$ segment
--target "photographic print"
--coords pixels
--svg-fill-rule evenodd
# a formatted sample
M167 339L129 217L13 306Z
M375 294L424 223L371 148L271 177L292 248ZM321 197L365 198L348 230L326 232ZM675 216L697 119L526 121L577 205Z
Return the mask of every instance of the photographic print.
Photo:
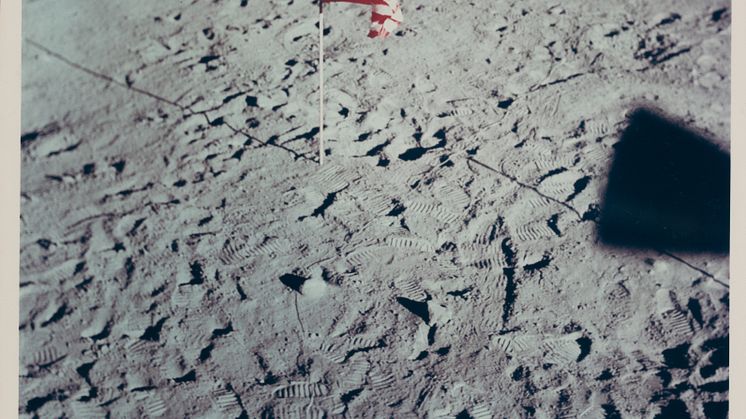
M24 418L651 418L727 418L729 407L731 2L719 0L608 1L278 0L24 0L22 13L20 306L19 415Z

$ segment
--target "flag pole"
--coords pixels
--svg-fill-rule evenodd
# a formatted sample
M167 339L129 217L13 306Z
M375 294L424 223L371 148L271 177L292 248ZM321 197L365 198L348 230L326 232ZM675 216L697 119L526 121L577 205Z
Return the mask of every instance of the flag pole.
M320 121L319 132L319 159L320 165L323 165L324 159L324 77L323 73L324 61L323 32L323 0L319 0L319 117Z

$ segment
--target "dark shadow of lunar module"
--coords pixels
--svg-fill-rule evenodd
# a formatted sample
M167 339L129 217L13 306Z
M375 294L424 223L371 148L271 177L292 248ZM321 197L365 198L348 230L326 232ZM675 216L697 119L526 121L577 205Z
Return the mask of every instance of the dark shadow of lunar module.
M631 113L628 126L617 144L600 217L599 234L601 240L607 244L641 248L663 248L667 250L692 251L727 252L729 248L730 156L701 134L681 126L651 109L640 108Z

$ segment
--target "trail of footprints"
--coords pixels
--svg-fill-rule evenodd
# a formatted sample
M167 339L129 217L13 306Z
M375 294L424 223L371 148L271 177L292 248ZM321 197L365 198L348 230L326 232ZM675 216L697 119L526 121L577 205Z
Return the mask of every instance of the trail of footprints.
M532 242L553 237L556 234L543 222L535 222L528 224L516 228L514 236L521 242Z
M24 363L29 366L40 369L51 365L65 357L68 354L54 344L49 344L32 353L31 357Z
M694 331L685 311L680 308L673 293L667 289L661 289L656 292L655 297L657 312L660 317L664 333L671 334L678 337L690 337Z
M344 391L356 390L365 384L367 375L371 368L371 363L364 359L355 359L349 362L348 367L344 372L340 382L341 389Z
M393 237L389 237L386 241L387 245L398 249L413 250L428 253L435 253L435 246L427 240L411 236L395 236Z
M85 419L98 419L104 417L106 417L108 413L106 409L100 406L89 403L73 402L71 405L71 409L75 417Z
M493 417L491 409L487 403L481 403L469 409L469 413L472 418L477 419L490 419Z
M531 335L519 335L515 336L507 335L495 335L491 340L495 348L511 356L522 358L537 355L541 357L545 362L554 364L563 365L569 364L578 360L582 353L578 339L582 336L579 332L559 337Z
M502 250L498 242L498 226L491 219L487 224L478 222L475 224L477 228L472 234L473 239L471 242L459 243L458 248L461 266L470 266L486 270L498 270L505 267Z
M365 193L359 200L360 206L365 210L377 216L385 216L394 208L394 199L383 194L378 193L372 194Z
M438 204L428 203L420 201L416 201L411 203L407 206L407 210L416 213L430 216L444 223L449 224L455 223L459 220L459 216L447 210Z
M339 343L323 342L317 352L338 368L337 381L327 384L320 382L298 381L278 386L273 389L271 395L279 402L272 408L276 417L307 417L311 413L320 418L343 413L347 410L343 398L345 394L366 388L378 394L390 394L393 389L394 378L393 374L385 374L373 368L370 362L354 353L380 348L382 341L365 337L357 336L348 341ZM317 402L322 404L324 408L313 405ZM294 400L303 400L302 404L297 404Z
M282 385L272 389L271 395L278 403L272 408L276 417L326 417L335 412L344 412L347 407L340 401L334 409L316 407L317 399L331 398L338 399L339 393L364 388L388 400L396 400L397 376L374 368L372 364L356 353L382 347L378 340L356 336L345 343L328 344L318 351L332 363L343 368L344 373L336 383L300 381ZM546 336L517 336L512 334L493 337L492 342L494 347L516 358L537 357L550 364L567 365L577 361L582 352L576 335L558 337ZM500 232L496 223L490 222L477 229L471 241L457 245L462 264L482 270L500 270L505 267L500 246ZM227 265L245 264L248 258L288 253L284 239L271 239L263 242L255 240L243 243L229 242L221 251L220 262ZM431 242L410 236L400 236L387 239L384 246L374 246L357 250L346 258L357 265L364 265L380 258L380 254L390 247L432 253L436 250ZM678 336L691 336L693 330L685 312L669 292L661 292L656 297L659 318L665 329ZM213 408L223 417L236 417L242 413L239 396L230 391L224 390L213 393ZM425 301L428 297L418 278L411 275L403 275L393 280L398 295L417 301ZM203 291L193 286L178 286L174 292L171 301L175 308L198 307ZM141 400L142 413L148 417L167 417L170 413L169 406L157 393L147 391L148 397ZM107 410L99 405L117 396L105 396L102 388L95 403L71 403L72 412L81 417L98 417ZM534 241L553 236L554 232L537 223L524 226L513 232L518 241ZM455 222L442 207L435 204L425 204L420 201L406 209L416 213L426 215L447 223ZM34 354L29 365L48 366L64 358L65 354L60 352L52 345ZM125 348L125 352L147 358L159 351L156 343L133 338ZM192 332L193 326L188 326L187 340L202 347L207 344L211 331ZM383 194L366 206L381 214L388 211L390 202ZM467 410L471 417L492 417L489 405L483 403ZM451 194L451 208L469 206L468 195ZM187 371L167 365L160 372L165 377L174 379ZM499 321L487 327L493 332L499 329ZM719 371L710 381L722 378L724 373ZM615 290L613 296L623 298L626 294ZM573 417L574 411L568 408L565 417ZM284 401L299 401L303 403L282 404ZM191 358L198 358L199 349ZM503 292L504 284L497 287Z
M290 242L284 239L278 238L269 238L258 244L252 245L236 240L235 241L227 242L219 254L219 260L225 265L235 265L245 263L247 259L258 256L286 255L290 252Z
M320 188L320 190L332 192L340 191L350 185L357 177L351 170L340 165L328 164L323 166L320 170L311 177L312 182Z
M148 394L146 392L144 399L142 402L142 406L143 412L146 417L153 418L157 418L166 417L169 411L169 407L163 399L163 398L158 395L154 393Z
M468 120L486 116L493 117L497 115L494 104L489 101L478 98L470 98L466 99L450 100L446 103L450 106L437 114L437 118L455 118Z
M358 249L351 252L346 256L346 261L354 267L362 267L367 266L370 262L375 261L381 262L381 258L389 255L389 246L384 246L375 245Z
M499 245L493 244L485 246L478 244L464 244L459 247L461 258L461 264L467 266L472 266L481 269L491 270L494 269L500 269L504 267L502 255Z
M277 410L275 417L285 419L324 419L326 416L325 412L312 404L304 406L295 405L293 406L283 407Z
M383 398L397 399L398 375L376 366L365 356L366 352L383 348L384 344L379 339L357 336L349 339L330 339L316 352L341 371L338 382L293 381L274 387L270 393L273 416L281 418L321 418L345 413L346 405L337 400L332 408L320 407L325 398L339 398L339 393L364 388ZM131 325L123 326L131 336L118 342L107 353L95 348L97 364L116 364L123 357L135 359L160 359L156 374L172 380L189 372L189 362L199 358L201 350L209 344L213 331L198 324L178 323L184 329L181 354L167 356L165 362L157 356L164 342L139 338L158 321L156 317L152 325L135 318ZM493 336L490 342L492 348L516 358L536 357L553 364L566 365L576 362L582 353L579 334L557 336L511 333ZM435 200L403 200L404 219L408 213L431 218L453 229L459 226L473 200L463 187L437 181L432 191ZM489 273L507 268L500 244L505 232L491 222L467 240L456 245L461 265ZM292 241L284 238L252 238L247 239L235 238L217 245L218 260L222 265L233 267L244 266L252 259L293 254ZM358 248L344 257L349 264L360 267L389 260L402 249L433 255L437 244L415 235L394 234L372 245ZM656 294L656 318L664 332L677 339L689 339L697 329L674 295L666 289ZM60 367L78 348L51 341L21 360L28 370L39 372L49 369L70 372ZM173 310L195 310L210 301L203 287L183 284L165 292L168 282L153 286L146 294L171 292L164 307ZM354 170L328 163L309 178L317 188L327 192L338 192L353 185L360 175ZM75 276L81 260L71 257L51 268L46 264L24 266L22 274L39 283L56 284ZM123 396L118 388L97 387L95 398L86 402L72 401L70 407L74 417L104 417L109 413L106 404ZM479 100L449 102L451 107L434 115L439 119L465 121L475 120L487 114L496 115L495 104ZM141 414L147 417L169 417L177 414L166 392L147 390L135 395ZM564 168L572 168L577 162L571 157L553 157L546 148L532 150L527 146L531 159L516 164L545 173ZM219 417L238 417L243 411L241 399L235 391L223 388L210 393L213 409ZM556 233L543 222L532 222L517 226L508 225L512 238L520 243L532 243L556 237ZM298 52L307 47L316 28L311 25L288 24L282 32L281 42L287 51ZM359 196L358 205L364 210L378 217L388 215L398 202L389 191ZM408 274L395 277L393 282L395 294L417 301L426 301L429 297L418 276ZM560 96L555 95L534 111L539 125L545 125L551 130L562 124ZM575 192L571 178L552 176L540 182L537 189L562 201ZM69 232L73 220L82 222L71 229L83 228L103 214L94 205L72 213L56 223L60 232ZM581 165L603 165L609 160L610 147L598 144L585 147L581 153ZM499 300L504 298L506 279L502 276L477 283L473 292L482 291ZM585 130L588 137L607 136L615 127L611 120L598 117L586 122ZM466 409L468 416L478 419L494 417L490 405L483 402ZM53 182L62 188L55 193L77 190L80 179L64 175ZM727 380L727 370L720 369L708 378L698 377L697 385ZM483 331L493 333L500 329L501 322L495 316L481 320ZM528 200L528 206L533 210L547 208L557 204L543 197ZM614 300L629 300L629 291L622 284L607 293ZM393 80L392 75L375 69L364 78L373 84L380 80ZM302 194L295 192L287 195L287 205L296 206L303 202ZM563 406L556 417L587 417ZM90 342L102 328L99 324L87 337ZM517 10L510 10L519 20L528 15ZM110 374L95 367L91 376ZM653 361L639 361L648 363L647 368L657 368ZM51 315L38 315L46 322Z
M394 286L398 289L400 296L417 301L423 301L427 298L427 294L421 285L420 281L416 278L409 275L403 275L394 280Z
M319 349L320 354L335 364L341 364L347 361L350 357L351 353L379 348L383 346L382 341L368 337L356 336L351 339L342 343L336 342L324 342Z
M322 397L329 394L329 388L325 385L320 383L298 382L291 382L290 384L276 388L272 391L272 395L277 398L301 398Z

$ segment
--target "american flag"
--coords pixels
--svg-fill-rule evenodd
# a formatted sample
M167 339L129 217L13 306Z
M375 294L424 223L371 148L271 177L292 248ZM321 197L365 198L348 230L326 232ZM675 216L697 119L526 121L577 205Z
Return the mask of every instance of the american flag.
M397 0L322 0L325 2L344 2L369 5L373 6L371 18L371 24L368 36L371 38L385 38L390 35L393 30L399 26L403 21L403 17L400 6Z

